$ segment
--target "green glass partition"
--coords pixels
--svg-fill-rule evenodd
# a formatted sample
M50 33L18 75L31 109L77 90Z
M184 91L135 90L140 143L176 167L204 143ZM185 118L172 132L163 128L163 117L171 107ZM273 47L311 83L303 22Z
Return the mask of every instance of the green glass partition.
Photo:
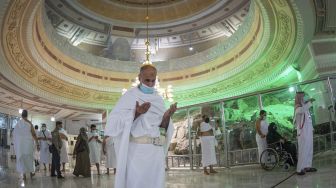
M189 151L189 147L188 126L188 116L187 109L183 109L181 110L177 110L172 118L173 119L174 127L174 131L169 149L168 151L167 164L170 167L182 167L189 166L189 161L188 157Z
M268 91L262 91L259 93L243 96L232 99L223 99L217 102L186 107L177 111L173 118L175 131L169 151L167 161L168 167L186 167L192 169L196 168L201 168L201 145L200 138L198 134L199 126L202 121L202 116L207 115L210 119L210 125L212 125L217 143L216 149L218 166L226 167L244 164L258 163L258 154L256 140L256 132L255 123L259 115L260 108L267 111L267 120L269 123L274 122L278 127L278 131L281 135L296 143L296 131L293 124L294 106L294 100L296 91L305 91L307 98L313 98L316 100L313 104L310 110L314 128L314 153L318 153L335 148L336 138L335 112L336 92L336 79L323 79L323 80L294 85L291 87Z
M261 98L262 100L263 109L267 111L267 120L269 123L273 122L275 123L277 127L277 131L284 137L285 137L290 140L294 140L296 139L294 131L293 119L294 109L295 88L294 87L290 87L290 88L263 94Z
M252 96L243 98L226 101L224 103L225 127L227 131L227 149L229 154L228 158L230 165L234 165L242 163L249 163L253 161L257 161L256 143L255 136L255 122L257 118L259 113L258 96Z

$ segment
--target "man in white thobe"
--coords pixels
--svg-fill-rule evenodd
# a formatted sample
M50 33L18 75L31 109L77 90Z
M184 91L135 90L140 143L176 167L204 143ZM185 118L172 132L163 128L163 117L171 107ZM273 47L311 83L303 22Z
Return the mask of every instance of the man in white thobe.
M170 118L176 110L176 103L171 106L166 112L163 99L154 89L157 73L156 68L150 65L145 65L141 67L139 75L140 85L127 91L118 102L109 116L105 131L106 135L114 138L117 160L117 169L115 183L115 188L137 188L141 187L152 188L163 188L165 184L165 157L173 131L173 126Z
M51 132L48 130L47 129L46 124L42 124L41 130L38 135L38 139L40 143L40 163L43 163L44 167L44 171L45 170L47 169L46 165L48 165L50 170L51 159L51 155L49 150L49 146L51 143Z
M103 147L102 145L104 156L105 154L106 158L105 166L107 170L107 173L105 174L109 174L109 168L113 168L114 170L114 175L116 172L116 157L114 145L113 138L108 136L105 136L103 142Z
M40 155L40 151L36 148L38 147L34 147L34 153L35 169L37 171L39 171L40 163L39 165ZM35 132L36 137L38 135L39 135L38 125L36 125L34 126ZM38 144L37 142L36 144Z
M295 99L295 105L294 116L293 120L297 130L298 146L298 157L297 170L296 170L298 175L304 175L306 171L307 172L314 172L318 171L314 168L312 168L313 146L313 131L312 120L309 111L309 109L312 105L312 101L313 103L314 99L309 99L308 101L304 101L304 97L305 93L303 92L297 92Z
M216 154L215 147L215 142L216 140L214 136L213 129L209 123L209 117L205 116L203 122L201 122L200 127L201 136L200 138L201 142L202 158L202 163L205 175L209 175L209 172L212 173L218 173L213 169L213 165L217 164ZM208 165L210 167L210 171L208 172L207 169Z
M100 167L99 167L101 160L101 150L102 146L101 145L102 141L99 139L99 135L97 129L96 130L96 125L92 124L90 128L91 128L91 132L88 133L88 142L90 154L89 155L91 164L95 164L97 169L97 174L100 175Z
M68 148L69 147L68 144L68 135L65 129L62 127L59 131L60 136L62 141L62 146L60 156L60 161L62 165L62 171L65 172L65 164L68 163L69 163Z
M35 132L34 128L30 121L27 118L29 113L25 110L23 110L21 116L22 114L22 117L18 122L13 130L14 146L16 157L16 166L17 172L19 172L21 176L21 178L25 179L26 178L25 173L30 173L31 176L33 176L35 171L34 166L34 148L35 144L33 143L37 143L36 146L39 147L38 141Z
M267 114L268 113L264 110L261 110L259 113L260 117L257 119L256 124L256 141L258 148L259 162L261 163L265 163L266 157L262 158L262 153L267 149L267 144L266 137L268 133L268 127L269 125L266 118ZM263 155L263 156L267 156L268 155Z

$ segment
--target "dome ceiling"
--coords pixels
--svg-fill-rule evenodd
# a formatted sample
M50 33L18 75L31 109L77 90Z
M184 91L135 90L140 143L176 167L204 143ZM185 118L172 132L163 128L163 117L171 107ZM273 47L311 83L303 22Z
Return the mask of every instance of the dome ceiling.
M122 88L129 88L137 74L141 63L133 60L116 60L99 56L93 53L89 53L79 47L91 48L89 38L100 42L93 45L108 48L107 41L112 40L112 50L116 41L125 40L132 44L131 50L135 49L136 40L141 40L143 29L143 22L135 21L126 26L134 29L129 35L122 31L113 31L113 27L125 27L124 23L131 21L122 19L119 23L103 14L94 13L94 8L85 1L47 0L42 2L33 0L22 1L17 0L3 2L5 9L0 16L1 26L0 72L2 77L28 93L54 104L66 105L71 107L103 110L111 109L121 95ZM159 62L153 62L159 72L161 86L174 85L174 99L179 103L179 107L220 99L296 81L296 73L291 66L301 52L304 35L302 28L303 23L294 3L280 0L274 1L264 1L260 0L252 1L236 0L238 1L201 1L209 3L199 10L175 19L157 21L151 25L151 35L158 31L160 40L166 37L178 36L183 41L181 36L196 33L201 37L202 29L218 28L219 32L226 33L228 28L233 30L231 35L211 38L204 40L212 45L194 41L193 45L198 45L205 47L196 53L182 54L171 59L171 54ZM94 1L101 5L105 3L111 6L128 7L134 9L143 9L143 5L131 4L138 1L105 1ZM173 7L185 2L192 6L192 1L149 1L158 5L153 6L153 10L162 7ZM159 49L174 54L173 50L182 51L183 45L171 42L169 47ZM208 15L188 23L195 16L204 14ZM240 21L234 31L234 18ZM181 20L181 32L175 30ZM66 23L68 30L62 30ZM169 28L174 28L169 35ZM166 24L172 24L165 29Z
M68 39L71 44L87 52L112 59L141 62L145 58L144 54L146 33L147 33L145 21L146 13L146 1L109 1L103 0L95 1L77 0L79 1L53 0L46 0L45 7L47 15L58 34ZM151 59L154 61L164 61L168 59L184 57L207 49L226 39L236 32L248 13L250 0L223 0L219 1L189 0L184 1L149 1L149 31L152 55ZM195 49L192 51L188 50L191 45Z

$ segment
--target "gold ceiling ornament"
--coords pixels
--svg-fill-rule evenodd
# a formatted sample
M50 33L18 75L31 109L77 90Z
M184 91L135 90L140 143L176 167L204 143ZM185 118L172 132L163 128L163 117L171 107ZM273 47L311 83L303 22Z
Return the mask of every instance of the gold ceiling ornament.
M146 13L146 18L145 16L146 24L146 43L145 41L146 49L145 56L146 58L144 62L143 61L142 66L149 65L155 67L153 64L150 60L151 51L150 50L149 29L149 5L149 1L147 0ZM172 85L169 85L165 88L161 88L160 85L159 78L160 77L156 76L156 80L155 85L154 87L160 96L165 100L172 102L174 101L173 96L173 90ZM139 79L137 76L134 81L132 83L132 87L137 87L140 83ZM124 88L122 90L122 95L128 91L126 90L128 89Z

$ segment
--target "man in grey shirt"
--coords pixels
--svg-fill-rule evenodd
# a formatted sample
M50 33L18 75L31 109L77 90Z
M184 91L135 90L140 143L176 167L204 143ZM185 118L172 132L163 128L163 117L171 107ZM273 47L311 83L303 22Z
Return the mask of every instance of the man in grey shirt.
M51 175L51 177L56 177L56 175L55 170L57 173L57 178L64 178L61 173L60 168L60 153L62 146L62 141L60 136L59 131L62 127L62 122L58 121L57 120L55 128L52 132L52 146L51 150L52 156Z

